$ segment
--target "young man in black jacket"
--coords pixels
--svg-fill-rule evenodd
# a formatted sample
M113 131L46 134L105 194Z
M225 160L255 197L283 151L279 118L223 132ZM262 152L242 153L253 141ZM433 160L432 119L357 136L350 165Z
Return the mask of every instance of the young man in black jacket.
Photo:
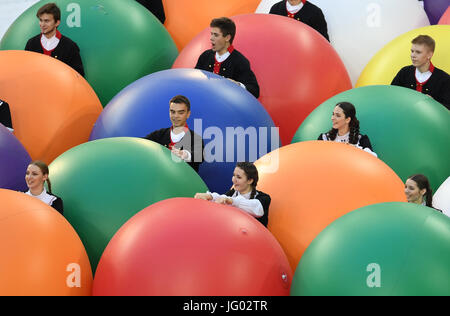
M76 43L61 34L56 28L60 25L61 15L61 10L53 3L48 3L39 9L36 16L38 17L41 30L42 33L29 39L26 45L25 50L44 54L60 60L71 67L84 77L85 74L80 54L80 50Z
M255 75L250 67L250 63L246 57L237 50L232 45L236 32L236 25L231 19L224 17L212 20L210 25L211 29L211 39L212 49L205 51L199 58L195 68L215 73L229 79L248 91L258 99L260 92L258 83Z
M179 95L174 97L170 101L170 119L172 123L172 127L161 129L153 132L145 137L147 139L158 143L168 148L173 154L186 162L197 172L203 160L203 152L204 144L201 137L188 128L187 121L191 113L190 108L190 101L184 96Z

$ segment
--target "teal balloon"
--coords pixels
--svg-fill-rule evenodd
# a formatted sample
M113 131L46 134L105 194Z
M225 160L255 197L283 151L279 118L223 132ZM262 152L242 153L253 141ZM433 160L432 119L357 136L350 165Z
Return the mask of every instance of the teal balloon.
M291 296L446 296L450 295L450 218L433 209L421 205L399 202L392 202L366 206L345 215L334 222L318 235L305 252L296 270L291 289Z
M52 191L63 199L64 207L64 215L78 233L86 248L94 271L103 252L112 237L123 224L138 212L152 204L167 199L177 197L192 197L198 192L207 192L207 187L195 171L186 163L172 158L171 152L166 148L154 142L137 138L109 138L83 144L66 152L53 161L50 166L50 175L52 187Z
M147 9L134 0L54 0L61 10L61 23L58 29L61 33L76 42L79 46L87 81L90 83L104 106L119 92L128 85L142 77L158 71L170 68L178 55L178 51L174 42L165 28ZM38 9L49 1L45 0L38 2L25 11L9 28L0 43L0 50L23 50L29 38L40 33L39 21L36 15Z
M292 143L318 139L319 135L331 129L331 115L337 103L347 101L354 104L357 112L356 116L360 122L361 134L367 134L378 157L391 167L403 181L413 174L421 173L429 178L433 191L437 190L450 174L450 111L430 97L410 89L394 86L367 86L346 91L328 100L317 107L303 122L294 136Z

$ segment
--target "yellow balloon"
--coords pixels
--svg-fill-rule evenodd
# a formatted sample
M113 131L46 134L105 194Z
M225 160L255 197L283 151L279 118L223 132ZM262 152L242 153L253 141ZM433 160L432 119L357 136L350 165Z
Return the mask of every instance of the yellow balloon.
M372 85L389 85L402 67L412 64L410 56L411 45L411 41L419 35L429 35L436 41L436 48L432 60L434 66L450 73L450 25L433 25L410 31L396 38L380 50L371 60L364 69L356 83L356 87Z

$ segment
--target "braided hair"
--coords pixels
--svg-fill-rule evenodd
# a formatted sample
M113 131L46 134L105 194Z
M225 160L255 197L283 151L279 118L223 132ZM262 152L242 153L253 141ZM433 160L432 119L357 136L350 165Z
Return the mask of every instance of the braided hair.
M246 175L248 180L253 179L253 181L251 185L252 187L251 196L250 194L250 199L254 199L257 193L256 189L259 178L258 173L258 171L256 167L253 163L249 162L240 162L235 166L243 170Z
M360 123L356 116L356 110L353 104L348 102L340 102L335 106L339 106L344 112L345 118L351 118L349 125L349 144L357 144L359 140L360 128ZM327 137L333 141L337 138L338 130L333 128L327 133Z

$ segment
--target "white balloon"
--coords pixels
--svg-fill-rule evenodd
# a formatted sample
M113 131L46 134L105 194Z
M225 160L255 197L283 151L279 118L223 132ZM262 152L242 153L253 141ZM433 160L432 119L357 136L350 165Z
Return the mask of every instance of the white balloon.
M40 0L0 0L0 41L4 34L12 23L25 11L34 4Z
M434 207L443 211L443 213L450 217L450 177L448 177L446 181L440 186L433 196L433 205Z
M309 0L321 9L327 22L330 41L342 59L348 71L354 86L364 67L365 67L374 55L393 39L411 30L430 25L428 18L420 2L416 0ZM280 1L272 0L262 0L257 9L256 13L269 13L271 6Z

